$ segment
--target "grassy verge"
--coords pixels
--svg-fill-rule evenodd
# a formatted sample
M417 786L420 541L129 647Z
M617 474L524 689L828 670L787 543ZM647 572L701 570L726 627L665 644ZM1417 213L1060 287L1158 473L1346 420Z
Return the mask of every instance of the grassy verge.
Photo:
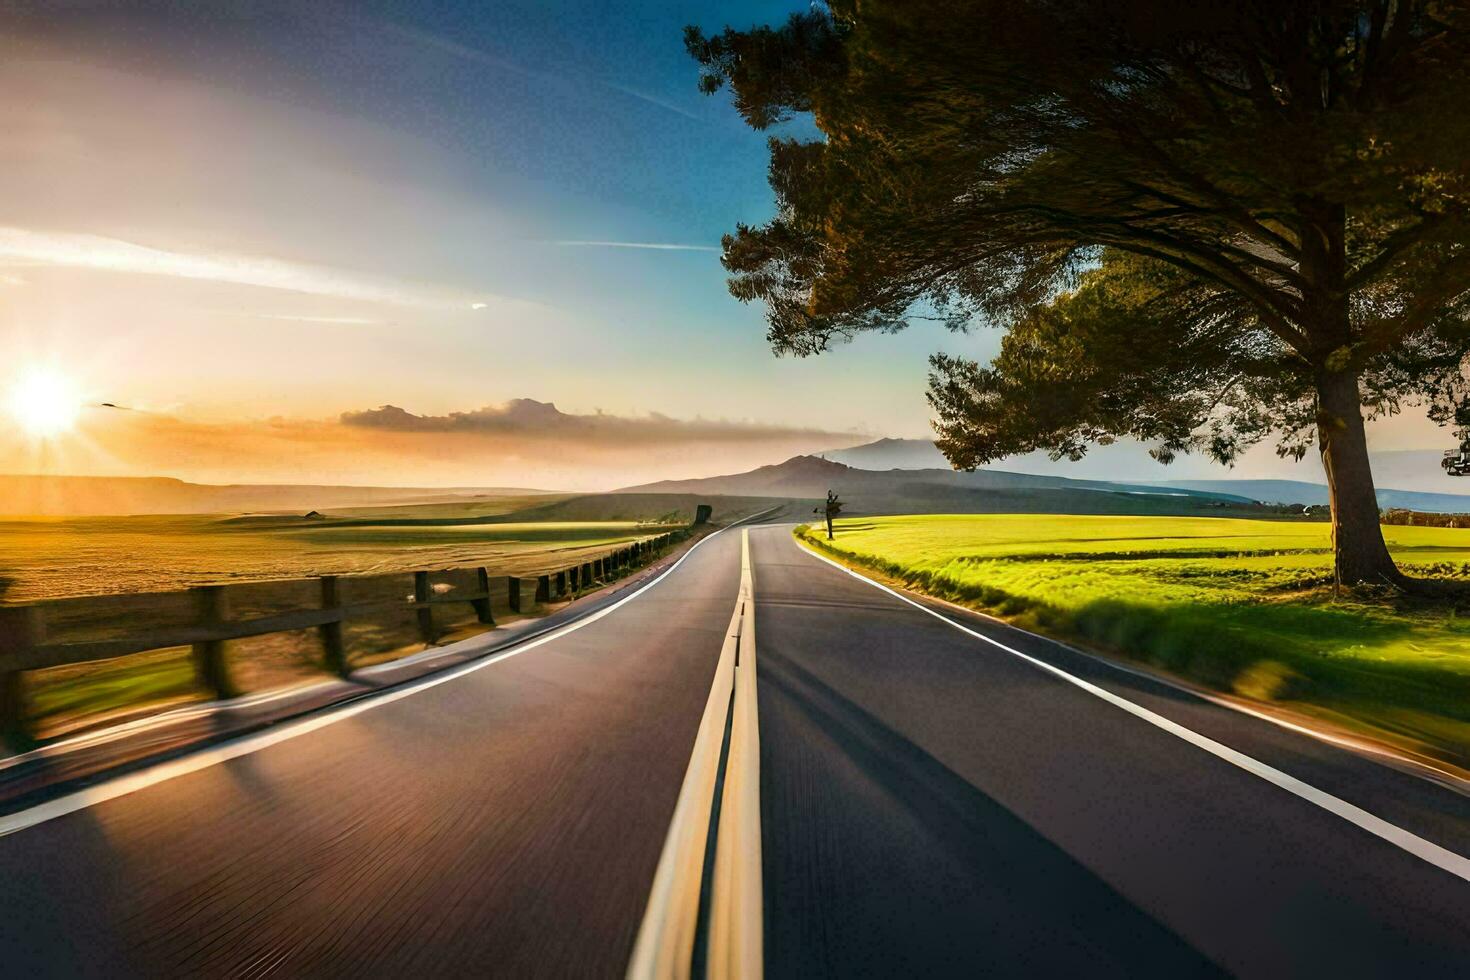
M925 515L839 520L835 542L802 527L797 535L816 547L922 592L1007 618L1020 626L1146 663L1232 696L1328 720L1470 768L1470 609L1380 595L1335 596L1330 584L1330 548L1325 524L1205 518L1109 517L1066 515ZM1393 527L1384 529L1398 561L1416 574L1470 577L1470 529Z

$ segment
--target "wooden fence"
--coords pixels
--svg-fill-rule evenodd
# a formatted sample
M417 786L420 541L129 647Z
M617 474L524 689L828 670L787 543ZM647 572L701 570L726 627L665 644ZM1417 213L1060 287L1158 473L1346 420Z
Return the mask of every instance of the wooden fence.
M132 606L185 606L184 621L77 639L49 640L47 615L83 600L54 600L0 609L0 737L19 747L33 742L25 672L107 660L176 647L191 647L197 682L210 697L231 698L240 693L232 679L226 646L230 641L300 630L315 630L320 638L322 668L343 677L351 676L352 665L343 625L357 618L412 612L419 638L427 645L437 644L441 635L436 609L452 603L469 603L479 624L495 626L494 607L498 604L513 614L529 614L533 608L613 580L650 560L684 534L673 531L638 541L576 565L533 578L491 575L488 567L412 572L412 594L404 594L405 574L332 576L278 582L199 586L182 593L154 593L128 597ZM260 615L232 615L232 594L259 585L312 586L320 600L310 607L275 610ZM472 575L473 587L465 589L444 579L461 578ZM348 602L350 591L378 595Z

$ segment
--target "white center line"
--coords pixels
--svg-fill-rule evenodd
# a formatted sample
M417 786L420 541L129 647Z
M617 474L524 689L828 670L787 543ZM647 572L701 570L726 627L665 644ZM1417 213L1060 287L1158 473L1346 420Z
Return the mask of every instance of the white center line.
M682 980L691 976L706 858L725 727L730 722L730 739L715 835L714 873L710 891L705 977L760 979L763 969L763 889L761 863L758 721L756 708L753 582L747 529L743 531L741 580L732 616L716 665L714 677L626 974L629 980Z

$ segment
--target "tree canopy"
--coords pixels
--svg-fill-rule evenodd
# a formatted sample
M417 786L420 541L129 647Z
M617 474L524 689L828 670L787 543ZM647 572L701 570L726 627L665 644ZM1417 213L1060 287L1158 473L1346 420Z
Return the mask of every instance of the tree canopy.
M1395 578L1379 530L1361 418L1426 401L1435 420L1450 421L1470 391L1461 367L1470 348L1470 112L1470 5L1432 0L1246 0L1206 5L1144 0L835 0L778 27L685 33L708 93L730 85L741 114L757 130L809 112L822 138L770 140L775 218L725 237L724 260L736 298L764 302L776 350L810 355L863 331L900 329L916 316L936 317L958 330L985 323L1009 330L992 365L936 355L930 385L942 450L961 468L1036 448L1076 458L1091 444L1125 435L1151 441L1159 458L1200 450L1225 463L1272 433L1281 452L1299 457L1316 441L1333 493L1341 578Z

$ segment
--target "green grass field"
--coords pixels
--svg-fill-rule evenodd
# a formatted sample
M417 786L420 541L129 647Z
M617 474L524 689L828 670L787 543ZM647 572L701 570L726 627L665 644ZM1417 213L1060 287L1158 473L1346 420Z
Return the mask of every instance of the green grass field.
M1328 527L1324 524L1211 518L998 515L928 515L841 520L833 543L799 530L806 540L921 591L1006 617L1019 625L1158 666L1203 685L1248 699L1291 708L1383 735L1462 765L1470 765L1470 610L1385 596L1336 596L1331 586ZM1470 578L1470 530L1415 527L1384 528L1396 560L1411 573Z

